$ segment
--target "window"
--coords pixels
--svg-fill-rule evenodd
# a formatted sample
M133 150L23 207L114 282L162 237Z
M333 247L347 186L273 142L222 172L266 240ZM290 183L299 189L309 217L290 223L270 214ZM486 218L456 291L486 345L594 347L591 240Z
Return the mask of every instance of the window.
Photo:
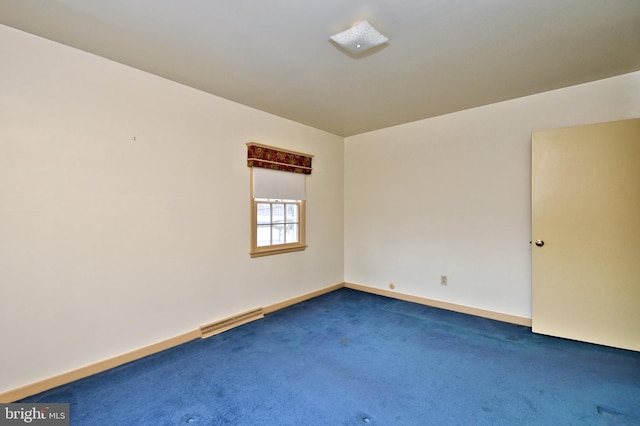
M306 246L305 231L306 175L311 173L311 156L250 143L248 154L248 165L251 169L251 246L250 255L254 257L305 250Z
M304 250L306 246L305 241L305 200L284 200L253 198L252 221L253 226L251 255L253 257Z

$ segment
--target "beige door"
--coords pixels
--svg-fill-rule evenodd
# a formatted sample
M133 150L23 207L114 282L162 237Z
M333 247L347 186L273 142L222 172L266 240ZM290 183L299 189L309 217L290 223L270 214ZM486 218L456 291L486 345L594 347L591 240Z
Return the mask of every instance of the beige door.
M640 350L640 118L564 129L534 132L532 138L532 323L534 332L633 350Z

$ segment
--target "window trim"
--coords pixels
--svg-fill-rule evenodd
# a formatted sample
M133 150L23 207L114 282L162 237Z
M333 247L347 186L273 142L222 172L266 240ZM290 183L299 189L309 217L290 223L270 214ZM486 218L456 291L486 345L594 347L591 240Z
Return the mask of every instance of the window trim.
M308 175L312 173L312 155L261 144L253 142L247 142L247 165L251 170L251 184L250 197L251 209L250 254L251 258L306 250L306 193L298 194L295 190L292 194L289 188L282 193L283 188L276 184L274 193L258 194L269 199L277 199L276 197L292 198L299 207L299 241L292 243L263 246L257 246L258 221L257 216L257 206L259 202L255 200L254 183L254 171L260 169L272 169L277 171ZM303 199L296 200L300 195Z
M250 254L251 258L301 251L305 250L307 246L306 241L306 200L291 200L299 205L299 241L294 243L281 244L264 246L257 246L257 205L262 201L251 198L251 249Z

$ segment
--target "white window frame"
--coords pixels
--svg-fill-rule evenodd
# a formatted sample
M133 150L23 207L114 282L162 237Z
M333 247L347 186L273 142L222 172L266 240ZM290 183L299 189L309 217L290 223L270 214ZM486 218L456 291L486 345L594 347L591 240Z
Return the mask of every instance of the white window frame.
M250 254L252 258L271 255L287 253L305 250L307 246L306 241L306 200L288 200L266 199L254 199L252 196L251 203L251 249ZM298 207L298 241L293 243L277 244L258 246L257 236L258 224L258 204L266 202L271 203L276 203L296 204ZM273 226L275 222L271 222L270 225Z

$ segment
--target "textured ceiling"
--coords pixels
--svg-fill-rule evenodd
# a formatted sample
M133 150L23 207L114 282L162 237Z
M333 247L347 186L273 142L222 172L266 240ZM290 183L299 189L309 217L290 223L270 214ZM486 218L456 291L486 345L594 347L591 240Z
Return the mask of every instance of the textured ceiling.
M347 136L469 108L640 70L640 0L361 0L327 0L317 1L263 0L0 0L0 23L104 57L267 112L343 136ZM365 18L390 39L389 43L357 57L348 55L329 41L329 36L346 29Z

